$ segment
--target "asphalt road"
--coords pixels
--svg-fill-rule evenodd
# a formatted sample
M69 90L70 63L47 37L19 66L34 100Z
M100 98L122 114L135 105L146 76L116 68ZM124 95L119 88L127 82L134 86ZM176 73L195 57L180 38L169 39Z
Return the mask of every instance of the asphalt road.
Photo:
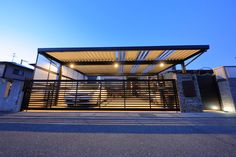
M24 112L12 114L0 113L0 157L72 157L143 157L150 156L154 157L161 156L166 157L170 156L177 157L211 157L215 156L224 157L236 157L236 114L230 114L214 113L192 114L170 113L142 112L102 112L98 113L94 112L72 113L27 113Z

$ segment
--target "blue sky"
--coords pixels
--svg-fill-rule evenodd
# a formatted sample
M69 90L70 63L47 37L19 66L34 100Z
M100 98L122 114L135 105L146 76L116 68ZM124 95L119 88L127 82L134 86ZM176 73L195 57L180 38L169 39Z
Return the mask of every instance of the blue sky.
M82 1L78 0L11 0L0 0L0 60L11 60L12 53L16 53L16 61L24 59L30 62L35 62L37 52L37 48L52 47L77 47L110 46L132 46L163 45L183 45L206 44L210 44L210 50L189 66L189 68L200 69L209 67L213 68L223 65L236 65L236 1L232 0L165 0L161 1L157 0L86 0Z

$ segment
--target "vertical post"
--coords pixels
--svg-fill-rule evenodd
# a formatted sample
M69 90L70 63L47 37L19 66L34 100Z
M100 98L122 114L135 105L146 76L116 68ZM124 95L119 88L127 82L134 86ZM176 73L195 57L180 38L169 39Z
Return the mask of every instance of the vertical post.
M21 106L21 111L25 109L27 110L29 107L30 100L32 88L33 82L33 80L26 80L24 81L23 92L24 92L23 99Z
M123 82L123 87L124 101L124 108L126 108L126 90L125 83L126 83L124 79Z
M55 82L54 81L54 85L56 82L56 88L55 86L56 90L55 96L54 100L55 98L54 102L54 106L57 106L58 104L59 93L61 84L62 74L62 65L60 65L59 68L59 74L57 80L59 81ZM51 67L51 64L50 65Z
M78 89L78 80L76 80L76 89L75 102L75 107L77 107L77 101Z
M175 100L173 101L175 101L175 105L176 109L179 109L178 97L178 93L176 85L176 81L174 80L172 80L172 84L174 92L174 96Z
M101 107L101 96L102 84L100 79L99 81L100 89L99 93L100 91L99 96L99 110Z
M61 80L62 78L62 65L60 65L59 68L59 73L58 80Z
M48 71L47 80L49 80L51 69L51 60L50 63Z
M58 87L58 83L56 81L52 81L51 86L53 86L49 88L53 88L52 89L50 97L51 100L50 105L50 109L52 106L56 106L58 101L59 88L56 87ZM56 93L55 97L54 98L54 93Z
M186 67L184 62L182 62L181 65L182 69L182 73L185 74L186 74Z
M148 86L149 98L149 104L151 110L151 99L150 86L150 80L148 78Z

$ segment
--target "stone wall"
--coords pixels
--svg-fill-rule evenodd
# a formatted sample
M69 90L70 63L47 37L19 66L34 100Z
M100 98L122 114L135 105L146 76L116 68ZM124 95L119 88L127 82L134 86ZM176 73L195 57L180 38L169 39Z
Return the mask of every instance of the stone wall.
M202 112L203 108L203 104L202 102L199 88L196 75L194 74L180 74L172 73L168 73L164 75L165 80L166 79L174 79L176 80L176 84L178 95L180 107L181 112ZM195 88L191 90L194 90L195 94L195 96L191 96L191 97L184 95L183 82L184 81L193 81L194 87Z

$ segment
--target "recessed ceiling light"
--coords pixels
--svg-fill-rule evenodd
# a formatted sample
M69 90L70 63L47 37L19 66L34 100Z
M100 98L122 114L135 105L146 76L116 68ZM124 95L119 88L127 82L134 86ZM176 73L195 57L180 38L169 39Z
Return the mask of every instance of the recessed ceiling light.
M164 63L160 63L160 67L164 67Z
M116 62L114 65L115 68L118 68L119 66L118 62L117 64Z
M70 68L73 68L74 66L74 64L70 64Z

